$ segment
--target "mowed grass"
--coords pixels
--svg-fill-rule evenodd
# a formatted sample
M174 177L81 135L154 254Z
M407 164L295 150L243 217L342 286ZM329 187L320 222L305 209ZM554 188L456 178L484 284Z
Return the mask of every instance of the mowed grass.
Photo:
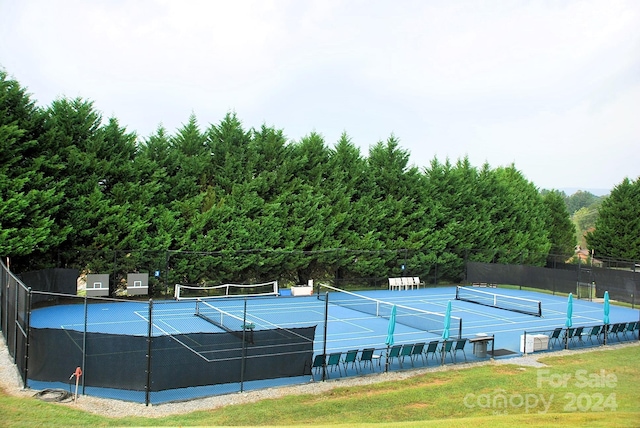
M70 405L43 402L36 399L20 399L0 393L0 425L15 427L44 426L48 427L95 426L258 426L262 425L329 426L344 424L351 426L367 426L372 425L408 427L420 426L435 427L509 427L525 425L535 427L552 425L606 427L640 427L640 342L625 347L603 348L589 352L558 356L550 355L539 360L548 366L541 368L494 364L426 373L401 381L388 381L365 386L339 387L322 394L297 395L212 410L152 419L139 417L109 418L83 412Z

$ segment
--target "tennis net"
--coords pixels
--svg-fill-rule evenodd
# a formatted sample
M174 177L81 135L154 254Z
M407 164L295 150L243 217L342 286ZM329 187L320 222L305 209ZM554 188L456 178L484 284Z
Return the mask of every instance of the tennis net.
M279 332L284 337L297 337L304 342L313 342L314 338L309 338L296 332L295 330L280 326L254 314L249 314L246 309L246 300L242 318L238 316L212 305L208 302L197 298L195 309L195 315L202 319L231 334L252 344L254 343L254 330L260 330L271 329L272 331Z
M458 286L456 290L456 300L464 301L468 302L510 311L541 317L542 315L542 307L541 302L536 300L498 294L462 286Z
M372 298L340 289L327 285L321 284L320 288L325 290L325 293L319 293L317 297L321 300L328 299L329 303L373 316L389 319L393 305L396 306L396 322L416 329L426 331L435 334L441 335L444 327L445 314L417 309ZM462 335L462 319L451 315L449 333L451 337L456 337L460 338Z
M176 300L192 300L208 298L241 297L252 297L273 295L277 296L279 293L278 280L269 282L256 284L225 284L213 286L189 285L175 284L174 296Z
M234 315L201 300L196 300L195 315L204 320L229 333L233 334L238 338L252 342L252 337L244 337L243 333L247 331L252 332L255 327L254 323L247 321L243 318Z

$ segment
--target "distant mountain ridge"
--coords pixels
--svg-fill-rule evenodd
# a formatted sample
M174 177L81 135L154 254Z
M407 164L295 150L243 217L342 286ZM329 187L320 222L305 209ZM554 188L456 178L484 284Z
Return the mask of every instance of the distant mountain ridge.
M564 192L567 196L570 196L580 191L588 192L596 196L603 196L608 195L611 191L611 189L595 188L588 189L586 188L578 188L575 187L571 188L561 188L557 190Z

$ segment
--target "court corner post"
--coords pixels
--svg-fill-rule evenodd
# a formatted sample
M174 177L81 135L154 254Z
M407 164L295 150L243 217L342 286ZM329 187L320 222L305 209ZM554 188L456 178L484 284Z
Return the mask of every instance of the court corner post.
M322 376L322 381L325 381L327 377L326 368L326 364L327 342L328 320L329 302L329 294L327 290L325 297L325 313L324 328L323 349L323 353Z
M495 360L495 334L493 334L492 337L492 347L491 360Z
M153 322L152 324L153 303L153 299L149 299L148 327L147 344L147 367L146 374L145 397L145 406L149 406L150 402L151 375L151 364L152 342Z

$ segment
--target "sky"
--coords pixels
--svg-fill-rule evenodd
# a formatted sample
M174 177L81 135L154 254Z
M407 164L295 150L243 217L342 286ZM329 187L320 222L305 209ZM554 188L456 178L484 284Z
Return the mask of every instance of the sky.
M435 158L441 163L466 158L479 169L485 162L493 168L512 165L540 189L608 191L626 179L640 178L640 0L533 1L281 0L135 0L0 0L0 67L23 86L37 104L46 107L55 99L80 97L92 101L105 120L112 116L142 141L163 125L172 135L195 114L202 131L233 111L246 129L270 126L282 130L289 140L297 141L314 131L322 135L331 148L344 132L366 157L373 145L394 135L410 154L410 164L423 169Z

